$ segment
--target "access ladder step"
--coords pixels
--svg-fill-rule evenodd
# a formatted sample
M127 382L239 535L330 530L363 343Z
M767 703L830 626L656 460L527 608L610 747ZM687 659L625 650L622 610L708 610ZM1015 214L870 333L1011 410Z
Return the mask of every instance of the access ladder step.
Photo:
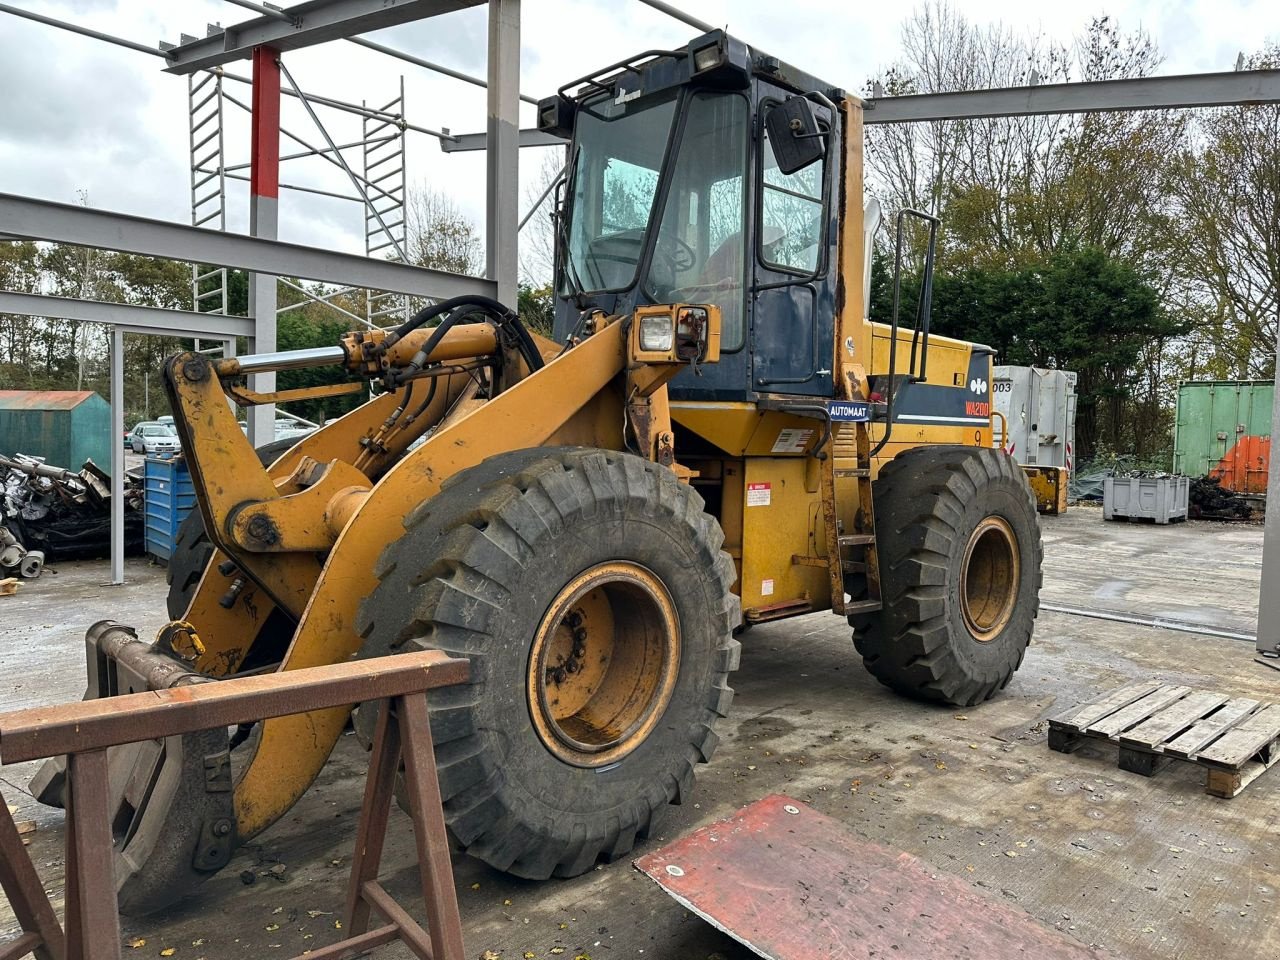
M838 540L840 546L867 546L872 545L876 542L876 538L874 534L848 534L846 535L839 535Z
M870 468L840 468L835 470L835 476L838 478L863 478L870 477L871 473Z

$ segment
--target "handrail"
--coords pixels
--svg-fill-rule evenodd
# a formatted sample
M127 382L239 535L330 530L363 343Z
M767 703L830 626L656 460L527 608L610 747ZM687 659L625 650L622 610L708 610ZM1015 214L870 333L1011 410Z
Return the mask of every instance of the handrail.
M470 662L431 650L187 686L21 710L0 715L0 764L9 764L192 733L221 726L230 726L286 715L408 695L467 680Z

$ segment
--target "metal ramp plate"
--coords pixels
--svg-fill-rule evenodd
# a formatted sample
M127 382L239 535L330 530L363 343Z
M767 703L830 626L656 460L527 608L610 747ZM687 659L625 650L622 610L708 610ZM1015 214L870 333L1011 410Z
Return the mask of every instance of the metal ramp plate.
M684 906L767 960L863 960L882 957L906 960L1034 958L1038 960L1102 960L1107 954L1085 946L1003 902L978 894L966 881L938 871L912 855L863 840L843 824L783 795L770 795L746 807L728 819L697 830L636 861L635 865Z

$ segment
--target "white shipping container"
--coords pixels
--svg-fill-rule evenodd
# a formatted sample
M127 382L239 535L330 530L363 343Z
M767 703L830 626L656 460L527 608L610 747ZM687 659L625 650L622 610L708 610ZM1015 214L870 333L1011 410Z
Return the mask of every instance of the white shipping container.
M1074 460L1077 374L1073 372L1033 367L1001 365L993 368L992 392L994 409L1003 415L1007 424L1007 435L1001 436L1002 422L995 417L994 443L1005 449L1021 464L1064 467L1071 473L1074 469Z

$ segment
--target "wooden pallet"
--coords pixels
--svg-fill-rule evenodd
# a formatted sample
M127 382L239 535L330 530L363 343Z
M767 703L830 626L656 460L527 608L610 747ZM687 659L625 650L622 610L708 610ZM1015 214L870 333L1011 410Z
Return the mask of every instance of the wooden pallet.
M1090 739L1118 743L1120 769L1151 777L1171 760L1189 761L1206 769L1206 793L1223 798L1233 797L1280 759L1280 705L1153 681L1131 683L1049 721L1049 747L1054 750L1070 754Z

